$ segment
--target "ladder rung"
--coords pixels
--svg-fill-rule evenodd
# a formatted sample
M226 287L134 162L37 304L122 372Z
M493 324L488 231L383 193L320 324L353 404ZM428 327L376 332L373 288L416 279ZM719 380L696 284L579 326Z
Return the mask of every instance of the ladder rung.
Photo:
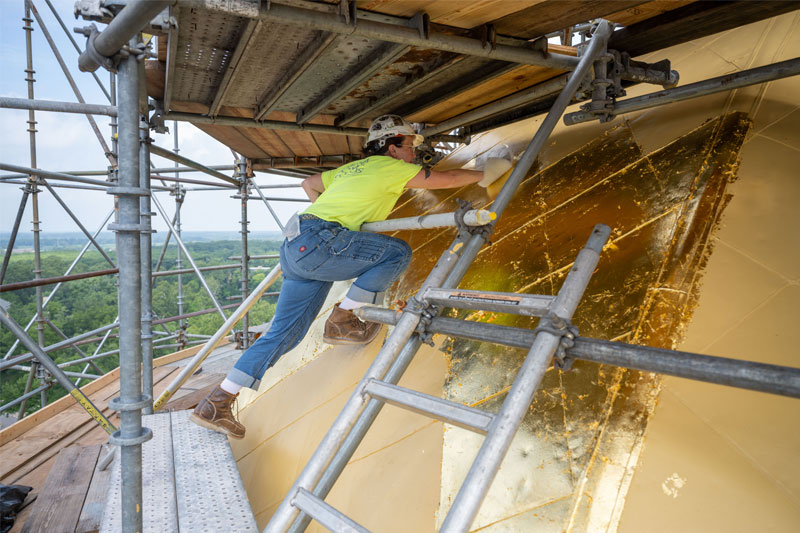
M303 488L299 488L292 504L316 520L331 531L348 533L352 532L357 533L368 533L370 532L336 509Z
M466 309L502 312L528 316L543 316L547 314L554 297L545 295L535 295L482 291L434 288L428 288L422 294L420 299L446 307Z
M493 414L455 402L450 401L373 379L365 386L365 392L372 397L383 401L442 421L450 424L481 433L486 434L494 418Z

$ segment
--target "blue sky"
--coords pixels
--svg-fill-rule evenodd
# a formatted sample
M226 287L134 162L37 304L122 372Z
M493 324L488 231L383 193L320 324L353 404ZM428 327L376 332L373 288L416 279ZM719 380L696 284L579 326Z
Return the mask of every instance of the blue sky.
M36 146L38 167L47 170L104 170L108 164L86 118L82 115L36 112L37 130ZM0 0L0 42L3 52L0 56L0 96L27 98L25 38L23 27L24 0ZM239 229L240 207L238 200L230 198L231 192L198 192L188 193L182 212L183 229L196 231L235 230ZM42 34L38 24L33 21L33 63L35 71L35 98L73 102L77 100ZM87 103L107 104L107 100L90 74L78 72L77 63L78 55L44 0L34 0L35 5L49 30ZM0 109L0 126L3 132L3 141L0 145L0 162L30 167L30 152L27 128L27 111ZM181 154L207 165L232 164L233 157L229 149L186 122L178 125ZM66 189L55 189L90 231L95 231L113 205L111 196L99 191L78 191ZM42 229L46 232L80 231L46 190L39 195ZM21 198L20 185L0 184L0 229L10 232ZM262 202L250 201L250 230L270 231L278 229ZM89 23L73 17L74 0L50 0L69 29ZM302 208L304 204L283 202L272 204L284 220L293 212ZM295 179L259 174L258 183L299 183ZM275 191L264 190L268 196L303 197L300 188ZM153 133L156 144L172 149L172 134L160 135ZM110 138L109 118L97 116L96 120L102 132ZM21 223L20 232L31 232L30 204ZM161 203L171 212L174 208L174 200L165 193L158 193ZM108 89L109 75L107 71L98 69L98 76ZM172 162L153 156L153 161L158 167L172 166ZM166 231L166 227L157 217L153 224L158 231ZM213 181L212 177L195 173L182 175ZM85 37L73 34L80 47L84 47Z

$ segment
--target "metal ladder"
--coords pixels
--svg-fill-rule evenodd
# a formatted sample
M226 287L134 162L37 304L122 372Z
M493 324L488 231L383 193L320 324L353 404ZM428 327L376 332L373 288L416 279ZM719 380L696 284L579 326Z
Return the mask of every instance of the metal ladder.
M426 325L437 313L432 301L448 302L451 306L464 304L467 300L462 291L453 291L488 238L497 219L480 229L459 228L459 234L439 258L415 297L410 300L381 349L264 530L268 533L304 531L312 517L330 530L364 532L364 528L325 502L325 498L384 404L388 402L485 434L486 438L441 528L445 532L466 532L473 521L545 370L563 337L565 326L571 317L598 261L600 252L610 233L608 226L599 225L595 227L585 248L580 252L557 297L488 293L472 293L471 302L481 301L508 310L526 310L542 314L535 339L498 415L396 386L423 341ZM578 64L493 203L493 210L499 218L577 90L605 50L612 28L608 21L600 21Z
M442 532L463 532L469 529L512 441L545 372L563 337L569 334L567 326L599 260L599 255L610 234L609 226L597 225L575 261L557 295L551 296L461 290L436 287L461 242L458 238L439 260L418 294L402 313L393 331L310 460L268 524L265 531L303 531L312 518L333 531L368 531L323 500L385 403L389 403L442 421L487 435L441 527ZM437 313L433 306L492 311L540 317L534 341L499 412L494 414L396 385L421 343L425 322Z

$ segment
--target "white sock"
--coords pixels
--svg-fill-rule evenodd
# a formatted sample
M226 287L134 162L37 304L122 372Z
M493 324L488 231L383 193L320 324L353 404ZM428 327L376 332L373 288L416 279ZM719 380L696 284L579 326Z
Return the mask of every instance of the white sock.
M227 378L226 377L219 387L230 394L236 394L244 387L232 381Z
M367 304L366 303L353 300L348 297L345 297L339 305L339 308L345 310L351 310L359 308Z

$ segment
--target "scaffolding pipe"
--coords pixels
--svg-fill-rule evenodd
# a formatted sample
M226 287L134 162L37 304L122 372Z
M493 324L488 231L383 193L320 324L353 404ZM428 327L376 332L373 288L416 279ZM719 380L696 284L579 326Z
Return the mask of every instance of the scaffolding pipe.
M676 88L664 90L615 102L612 108L608 110L611 116L621 115L681 101L776 80L800 74L800 58L795 58L777 63L722 76L690 84ZM563 120L566 125L572 125L598 119L602 115L596 115L588 111L580 111L566 114Z
M116 274L120 271L118 268L103 270L65 276L37 279L21 282L0 285L0 293L30 288L55 284L63 282L97 277Z
M297 198L268 197L252 195L250 195L246 198L249 200L258 200L260 199L266 202L268 201L289 202L298 202L307 203L311 202L307 199ZM242 194L236 194L231 197L238 199L242 198Z
M169 399L199 367L208 355L217 347L233 328L236 323L251 309L266 290L277 279L282 271L278 263L254 290L245 301L238 305L238 307L198 353L191 360L154 403L153 408L155 412L166 403Z
M196 272L191 268L189 269L170 270L155 272L151 273L153 278L176 275ZM200 267L198 270L202 272L223 270L230 269L240 268L241 264L227 264L223 265L219 265L204 267ZM241 257L237 257L237 259L241 259Z
M444 227L454 227L458 225L458 214L454 212L450 213L446 213L423 215L415 217L392 219L362 224L360 231L379 232L384 232L404 230L417 230ZM487 224L496 219L496 213L487 210L479 209L466 211L463 217L463 222L468 226L481 226Z
M38 185L39 177L35 175L28 175L28 188L32 196L31 201L34 250L34 279L41 279L41 260L39 204L38 199L39 189ZM34 101L34 75L32 51L32 32L31 5L25 1L24 27L26 40L26 80L29 100ZM36 324L38 347L44 346L43 294L41 287L36 287ZM28 124L30 159L32 168L37 166L36 136L36 122L34 110L29 110ZM32 385L37 365L33 364L24 392L28 392ZM18 414L18 420L24 416L27 401L23 401ZM43 391L40 396L40 408L46 406L46 395ZM45 380L41 379L39 384L43 384Z
M201 284L205 289L222 318L226 319L227 317L218 302L198 267L191 256L182 239L178 237L175 228L169 221L167 214L156 197L152 195L152 200L161 215L163 220L166 224L173 235L177 244L186 256L192 268L198 277Z
M169 112L164 115L165 120L224 126L245 127L275 130L296 131L303 131L311 133L317 133L360 136L365 137L368 132L366 128L351 128L321 125L317 124L306 124L300 125L293 122L270 120L263 120L257 121L253 119L221 116L211 117L204 115L179 112Z
M140 212L138 192L140 188L139 157L139 71L135 55L121 60L118 73L118 144L119 154L118 221L109 227L116 232L117 261L120 268L118 310L120 328L120 394L109 406L120 411L121 429L110 438L109 442L120 447L121 467L121 512L123 533L142 532L142 443L152 438L152 432L142 426L142 410L152 399L143 396L141 370L142 358L140 339L141 331ZM137 21L138 26L114 33L109 32L115 22L129 20L118 16L98 39L107 33L112 37L120 33L126 39L115 41L110 37L107 51L100 53L105 56L115 53L124 42L141 28L147 20ZM160 12L161 2L135 2L124 8L120 15L145 4L156 6ZM130 39L129 46L135 48L138 44L138 36Z
M116 107L108 105L103 105L46 100L31 100L20 98L0 97L0 108L26 110L33 110L53 112L83 114L111 116L116 116L117 112Z
M800 398L800 369L789 367L652 347L583 337L576 337L574 346L566 349L566 354L572 358L647 372L651 372L710 383L792 397ZM529 348L537 335L531 330L435 316L427 328L428 332L521 348ZM364 307L354 312L362 319L391 325L397 322L400 313L390 309Z
M14 334L22 343L25 347L29 349L39 364L43 366L75 399L98 423L110 435L115 429L112 423L102 414L85 394L78 388L74 384L56 364L53 360L48 357L37 343L25 333L21 326L9 316L7 307L3 306L0 310L0 322Z
M181 314L175 316L153 320L153 325L158 325L203 315L217 312L216 308L211 308L193 312ZM238 307L241 304L230 304L222 306L223 309L230 309ZM264 295L270 295L274 293L267 293Z
M239 185L237 180L190 159L156 145L151 145L150 150L151 154L158 155L174 162L183 164L202 172L225 181L238 187Z
M153 319L152 296L153 285L152 270L152 228L151 219L154 214L151 210L151 194L146 194L139 197L139 219L142 230L140 234L141 310L142 387L143 396L153 399L153 338L152 323ZM148 193L151 189L150 162L150 147L149 126L145 115L141 115L139 123L139 187ZM139 79L144 83L144 63L139 61ZM152 405L144 406L143 415L152 414Z
M107 189L109 182L86 178L40 169L33 167L27 167L5 163L0 163L0 170L23 173L27 175L40 176L46 178L72 182L83 183L100 186Z
M79 67L82 72L93 72L102 65L96 60L97 55L108 58L118 53L120 49L160 12L175 1L161 0L131 0L111 21L105 30L88 39L87 44L87 49L82 52L79 57ZM91 47L95 53L89 52ZM139 43L134 43L134 47Z
M189 178L184 178L165 176L164 175L155 173L151 169L151 177L158 180L179 183L185 183L201 185L212 186L215 190L236 189L236 188L230 185L191 179Z
M454 130L458 128L502 112L549 97L563 89L570 75L565 74L523 90L480 107L456 116L424 129L421 134L426 137Z
M105 187L98 187L94 186L71 184L72 185L50 184L51 187L56 188L65 188L75 190L86 190L105 191ZM13 184L26 185L28 180L11 180L0 178L0 183L9 184Z
M242 300L246 299L249 293L249 261L248 238L248 218L247 201L246 197L248 193L247 164L243 156L239 156L238 163L238 171L241 182L240 188L241 194L241 241L242 247L240 283L241 297ZM247 349L250 345L249 330L250 326L249 321L249 313L245 313L242 318L241 324L242 324L241 349Z

